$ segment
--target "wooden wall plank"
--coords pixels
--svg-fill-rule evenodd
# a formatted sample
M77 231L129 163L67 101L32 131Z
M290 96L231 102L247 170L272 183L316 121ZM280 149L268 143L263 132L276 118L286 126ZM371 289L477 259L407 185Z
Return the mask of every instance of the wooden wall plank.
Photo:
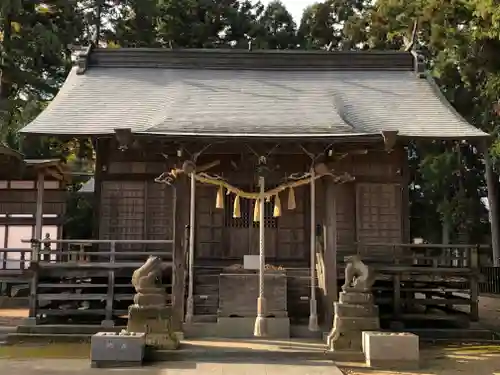
M401 216L402 215L401 188L400 184L366 183L358 183L356 186L356 210L357 223L356 230L358 243L401 243L403 239L403 232Z

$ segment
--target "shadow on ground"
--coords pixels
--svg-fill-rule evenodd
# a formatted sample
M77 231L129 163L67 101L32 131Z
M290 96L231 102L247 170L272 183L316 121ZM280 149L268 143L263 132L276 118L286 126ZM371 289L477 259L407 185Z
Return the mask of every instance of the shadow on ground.
M421 369L417 371L382 371L373 369L369 369L360 364L338 363L339 367L347 374L354 375L363 375L367 374L376 375L380 374L389 375L395 374L408 375L453 375L457 374L490 375L500 375L500 346L468 345L455 345L444 347L431 349L422 351L421 356Z

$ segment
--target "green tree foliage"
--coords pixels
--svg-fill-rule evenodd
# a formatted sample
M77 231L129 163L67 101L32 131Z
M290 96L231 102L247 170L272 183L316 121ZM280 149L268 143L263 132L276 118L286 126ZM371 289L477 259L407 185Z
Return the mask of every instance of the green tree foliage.
M69 46L74 43L78 43L82 30L81 16L77 7L69 2L61 0L55 1L49 9L43 9L33 1L7 0L1 2L0 15L0 47L1 65L0 106L2 110L0 133L0 140L13 142L12 146L18 146L15 134L19 128L39 113L44 107L46 102L53 98L64 80L71 65L71 53Z
M295 21L294 21L292 16L281 1L272 1L266 8L262 15L258 20L259 33L256 37L256 44L257 48L268 49L294 49L297 45L297 33Z
M220 48L247 48L250 39L254 48L283 49L295 48L310 49L351 50L358 49L397 50L405 48L411 38L414 21L419 21L414 45L425 57L430 72L446 97L460 114L473 124L495 135L499 133L500 51L500 6L491 0L376 0L327 0L313 4L305 9L298 28L287 9L285 1L275 1L265 6L254 0L54 0L43 3L39 1L1 0L0 7L0 140L18 148L21 143L16 131L36 116L59 89L71 65L70 46L86 44L92 38L109 47ZM442 240L441 222L450 227L450 240L455 241L461 232L466 231L470 241L481 241L481 236L487 232L486 213L479 199L485 196L484 169L476 145L465 143L415 142L408 145L411 180L412 234L434 242ZM87 141L43 139L23 141L23 151L32 156L57 156L76 164L80 158L93 159L92 149ZM496 166L500 166L500 142L497 138L490 151Z
M487 89L492 86L491 62L491 57L484 56L485 46L489 43L481 39L483 34L478 32L482 26L477 17L478 6L481 1L473 2L458 0L443 2L435 0L379 0L372 7L367 18L366 45L373 49L403 49L410 38L414 21L419 22L414 46L425 56L430 71L445 96L462 116L472 123L488 132L496 132L498 117L492 110L492 103L496 100L498 91L492 96L493 89ZM437 240L438 234L428 228L424 221L433 217L432 213L438 211L442 224L449 226L452 232L448 234L453 242L461 232L466 231L470 240L481 241L481 234L487 231L487 214L480 200L485 195L484 182L484 168L475 144L454 145L436 142L409 148L414 157L409 159L414 178L412 188L412 218L422 218L420 227L414 219L412 229L415 235Z
M315 3L304 10L298 34L304 48L309 49L329 48L331 50L342 50L357 49L366 38L366 13L369 9L371 1L359 0L327 0L327 1Z

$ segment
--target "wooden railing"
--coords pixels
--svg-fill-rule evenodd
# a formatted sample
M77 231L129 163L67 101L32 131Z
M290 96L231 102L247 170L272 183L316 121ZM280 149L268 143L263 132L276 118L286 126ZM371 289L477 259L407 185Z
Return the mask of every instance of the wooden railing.
M164 259L166 258L171 259L173 253L172 249L157 251L151 251L143 249L139 250L128 250L129 246L144 247L148 245L173 245L173 240L59 240L45 239L41 241L25 240L21 241L27 243L32 243L32 261L37 263L42 267L59 268L57 267L98 268L137 267L144 262L147 256L158 256ZM59 245L60 248L52 249L51 244ZM122 245L125 249L121 249Z
M32 249L28 249L4 248L2 250L0 247L0 271L11 271L13 274L16 271L23 271L29 269ZM11 255L19 255L15 257Z
M478 245L454 244L450 245L438 244L394 244L374 243L372 244L357 244L356 249L361 258L369 263L379 264L388 266L392 265L421 267L442 268L458 268L475 269L479 267L479 253L490 247L487 245ZM339 257L340 263L343 263L343 257Z
M90 299L94 301L104 301L104 307L89 310L88 314L104 315L107 321L123 311L115 310L114 301L130 300L134 291L115 293L115 287L130 287L130 282L126 285L115 284L116 271L126 269L131 270L140 266L150 254L162 257L166 265L172 265L173 240L46 240L41 241L26 240L31 244L32 249L0 249L0 282L3 271L15 271L28 275L36 273L31 279L31 314L45 313L70 315L72 311L65 310L53 311L38 308L38 302L60 300L82 301ZM379 272L389 276L393 283L389 285L396 314L400 314L401 304L414 302L411 298L404 301L406 294L411 292L426 293L426 299L418 301L423 304L450 305L468 304L471 308L472 317L477 318L477 300L480 271L479 255L490 248L484 245L389 244L356 244L349 255L357 253L369 264L374 266ZM78 283L56 284L38 279L38 275L51 274L64 276L76 274L88 271L99 271L108 280L84 284ZM445 287L428 284L438 275L445 280L450 276L459 275L461 279L466 280L467 286L462 287L459 281ZM321 287L321 277L326 272L330 272L323 264L324 249L318 249L317 256L318 286ZM337 261L339 271L338 278L343 278L344 254L338 254ZM159 245L166 245L163 251L146 251L147 245ZM15 264L7 262L18 262L19 270L8 270L9 265ZM410 284L423 282L427 285L418 289ZM18 253L20 259L9 259L9 253ZM465 298L459 297L462 289L469 295ZM429 281L422 281L425 275L430 275ZM84 290L81 294L73 293L78 289ZM415 275L408 282L408 274ZM95 293L99 288L103 289L101 293ZM83 313L74 309L74 313ZM26 271L31 263L31 270Z
M490 248L486 245L474 245L454 244L450 245L434 244L357 244L356 249L353 253L359 254L364 261L375 269L380 280L385 281L376 288L381 292L380 297L376 299L378 304L392 304L392 314L387 315L391 321L408 320L417 318L410 307L414 306L425 306L426 310L439 309L444 309L446 314L433 314L428 313L419 315L418 319L454 319L465 324L466 320L478 321L478 306L479 284L481 279L480 254ZM337 263L340 267L339 277L343 278L344 257L339 255ZM462 315L462 306L468 310L468 317Z
M105 320L111 322L115 316L126 314L126 310L115 309L115 301L127 301L132 302L134 292L130 280L130 272L143 264L149 255L161 257L165 268L172 268L173 240L59 240L45 239L41 241L33 240L23 240L22 242L31 244L31 250L24 249L21 253L23 259L21 272L25 271L29 262L30 280L30 317L57 315L103 315ZM40 307L41 304L59 303L64 303L74 306L66 309ZM165 245L165 249L152 251L146 250L147 245ZM116 272L129 269L126 273L127 280L120 283L116 279L122 274ZM82 309L78 304L85 302L95 304L94 308ZM83 279L90 277L105 278L106 282L93 280L84 283ZM67 282L56 282L49 280L65 278ZM171 280L169 285L163 285L167 290L172 288ZM6 252L20 252L16 249L10 249ZM130 247L141 249L133 251ZM29 253L29 261L25 261Z

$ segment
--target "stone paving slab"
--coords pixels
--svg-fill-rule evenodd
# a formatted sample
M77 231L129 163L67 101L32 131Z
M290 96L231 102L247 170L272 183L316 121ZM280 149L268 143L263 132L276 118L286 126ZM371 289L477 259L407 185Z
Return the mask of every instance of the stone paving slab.
M73 375L130 375L138 374L143 375L284 375L342 375L343 373L330 361L278 361L271 363L261 363L254 361L231 363L212 363L180 362L162 363L140 368L116 369L92 369L88 360L72 360L39 359L35 360L0 360L1 375L19 375L26 372L32 375L67 375L69 371Z

